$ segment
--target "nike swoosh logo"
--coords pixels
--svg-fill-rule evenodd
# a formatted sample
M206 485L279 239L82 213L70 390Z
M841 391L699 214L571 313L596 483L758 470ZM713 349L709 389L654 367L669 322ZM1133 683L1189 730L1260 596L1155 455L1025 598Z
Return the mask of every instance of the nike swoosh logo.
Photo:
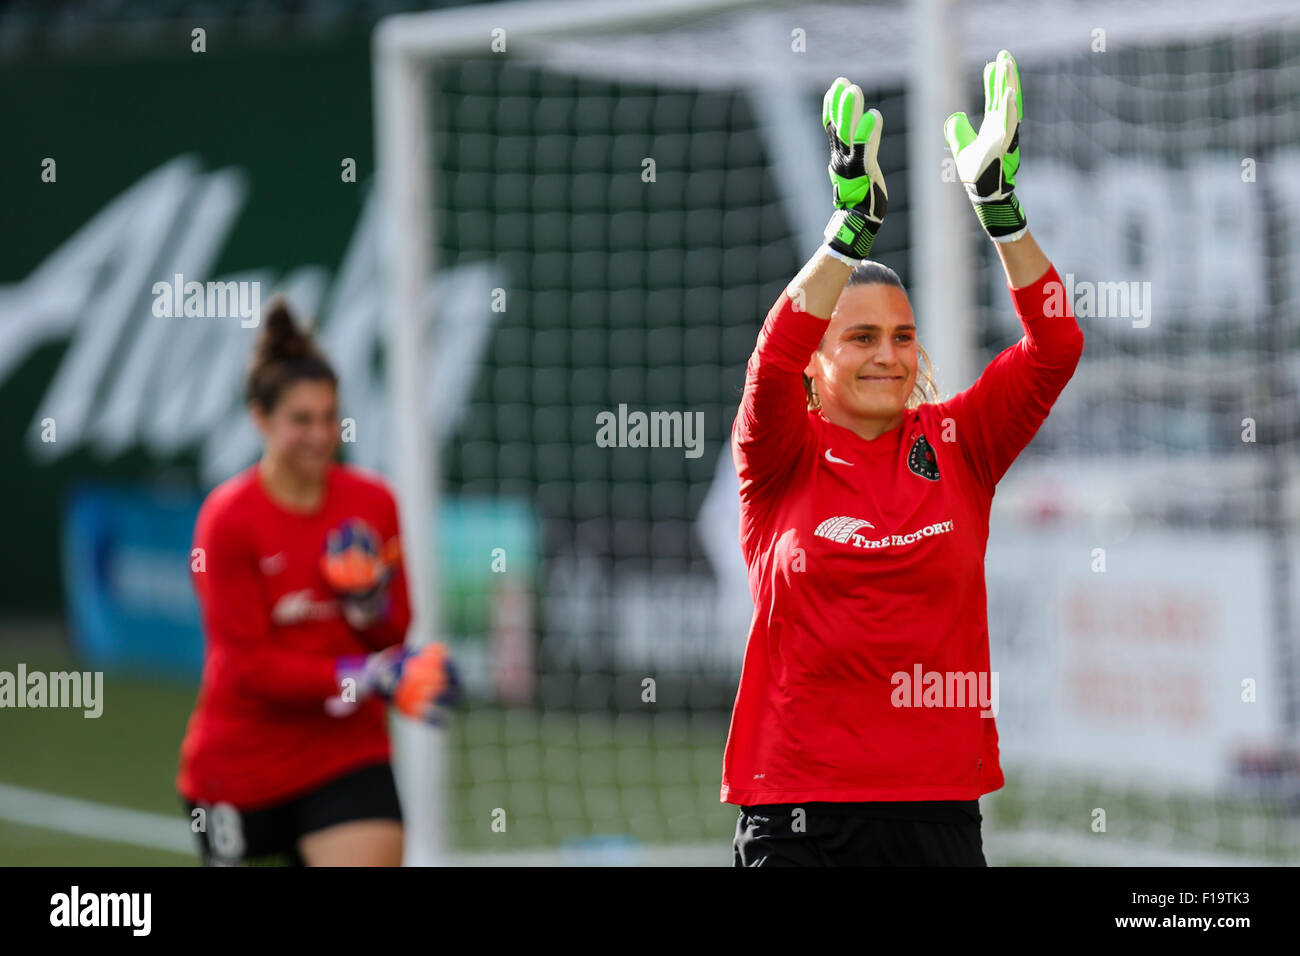
M831 451L828 448L825 453L826 459L831 462L852 466L854 463L841 459L833 455Z

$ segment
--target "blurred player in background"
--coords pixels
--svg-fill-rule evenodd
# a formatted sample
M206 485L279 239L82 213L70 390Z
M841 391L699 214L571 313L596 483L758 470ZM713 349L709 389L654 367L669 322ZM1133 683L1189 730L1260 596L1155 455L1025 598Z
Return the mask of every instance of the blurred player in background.
M769 313L749 363L742 401L733 429L733 453L740 478L741 536L755 607L725 754L721 799L741 806L734 842L735 865L984 865L978 797L1003 786L992 703L984 562L994 487L1043 422L1078 364L1084 342L1055 270L1030 235L1013 189L1019 161L1020 82L1014 59L1005 50L985 68L986 113L978 136L964 114L953 114L946 126L948 143L981 223L996 245L1025 337L994 359L970 388L940 403L918 384L918 347L912 309L896 274L866 258L885 214L887 195L877 160L881 114L864 110L862 90L840 77L826 94L822 116L832 147L830 170L836 207L823 246L794 279Z
M309 335L299 330L283 298L270 302L246 382L246 402L265 445L261 460L215 488L202 504L194 534L193 570L205 637L205 661L200 691L182 746L177 787L191 813L205 864L220 865L286 861L294 865L400 865L402 852L402 814L391 768L385 701L390 699L405 715L435 723L457 690L456 674L440 643L412 653L402 645L412 617L400 548L398 513L393 494L376 475L334 461L340 438L336 375Z

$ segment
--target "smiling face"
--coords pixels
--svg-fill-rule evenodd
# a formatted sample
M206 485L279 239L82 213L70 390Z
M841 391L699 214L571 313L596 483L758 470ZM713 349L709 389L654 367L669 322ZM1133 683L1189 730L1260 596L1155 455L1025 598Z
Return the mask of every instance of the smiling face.
M336 387L328 380L304 379L286 387L269 414L264 414L255 403L252 408L254 420L264 440L267 455L305 479L316 479L323 476L339 445L340 435Z
M820 346L803 372L813 380L825 418L860 433L864 431L878 434L897 425L916 384L918 357L914 318L905 290L885 283L847 286L840 296Z

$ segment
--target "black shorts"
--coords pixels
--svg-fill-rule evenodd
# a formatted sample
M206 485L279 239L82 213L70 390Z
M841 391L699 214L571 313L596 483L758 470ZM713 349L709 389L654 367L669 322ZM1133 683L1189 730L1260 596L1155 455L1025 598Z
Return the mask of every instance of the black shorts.
M981 821L978 800L966 801L944 801L775 804L741 806L733 846L733 866L767 866L987 866L982 850Z
M376 819L402 821L401 809L390 764L382 763L349 772L297 797L275 805L250 811L243 811L228 803L198 804L182 798L190 815L192 831L198 826L195 810L201 807L203 826L196 834L204 866L284 865L304 866L297 842L302 836L340 823Z

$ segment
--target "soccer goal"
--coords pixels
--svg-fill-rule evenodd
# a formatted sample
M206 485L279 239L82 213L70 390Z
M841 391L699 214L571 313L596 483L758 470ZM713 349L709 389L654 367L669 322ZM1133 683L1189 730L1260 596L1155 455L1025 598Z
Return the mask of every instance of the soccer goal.
M886 5L834 4L811 10L738 0L652 4L520 2L390 18L375 33L375 95L388 316L388 372L395 410L396 465L412 579L417 581L419 640L463 636L438 607L447 570L432 567L439 502L462 497L527 499L538 520L536 689L523 706L504 706L495 691L489 637L458 642L458 660L469 660L478 704L451 732L444 785L441 738L404 726L398 767L409 806L419 807L408 856L419 863L489 852L492 859L726 862L731 812L717 803L722 746L750 609L735 542L735 477L726 443L743 367L763 312L821 239L829 193L819 97L838 69L875 88L892 125L882 165L901 186L909 150L929 155L937 175L919 178L915 203L937 218L965 201L937 178L941 136L907 137L900 21L891 15L878 24L879 56L865 66L838 24L889 10ZM474 284L481 302L494 301L492 341L473 377L471 409L451 442L435 442L427 369L440 337L471 334L445 313L444 289ZM974 366L973 324L959 315L960 284L933 282L932 310L950 329L938 360L948 369ZM600 416L663 415L669 447L600 447L595 425ZM933 230L940 239L919 269L969 275L970 238ZM876 245L906 274L905 227ZM929 70L923 86L942 86L946 70ZM893 205L903 223L907 202Z
M374 88L395 464L420 639L449 638L468 671L474 702L442 735L405 728L398 744L411 862L727 864L735 810L717 803L721 758L751 608L736 538L736 482L727 443L747 359L766 308L817 245L830 208L820 98L837 74L854 79L885 116L880 160L890 191L890 216L872 253L905 281L944 397L964 388L1019 333L996 259L978 231L942 146L947 112L980 110L979 68L1003 46L1017 54L1026 91L1020 192L1031 228L1062 274L1087 339L1084 362L1041 433L998 489L987 564L993 668L1002 672L1001 736L1008 787L983 799L989 862L1113 863L1295 860L1300 848L1295 819L1295 610L1297 288L1283 266L1295 252L1300 26L1283 2L1231 8L1203 2L1071 6L1023 2L794 4L666 1L655 4L543 2L475 6L385 19L374 35ZM484 335L482 358L457 384L470 398L459 422L441 422L428 374L441 341ZM461 564L498 561L510 585L477 617L459 588ZM636 442L625 422L660 414L654 441ZM451 550L436 524L450 514L465 541ZM496 517L470 523L476 513L522 515L533 536ZM602 415L619 424L613 446L597 438ZM491 326L466 328L466 303Z

